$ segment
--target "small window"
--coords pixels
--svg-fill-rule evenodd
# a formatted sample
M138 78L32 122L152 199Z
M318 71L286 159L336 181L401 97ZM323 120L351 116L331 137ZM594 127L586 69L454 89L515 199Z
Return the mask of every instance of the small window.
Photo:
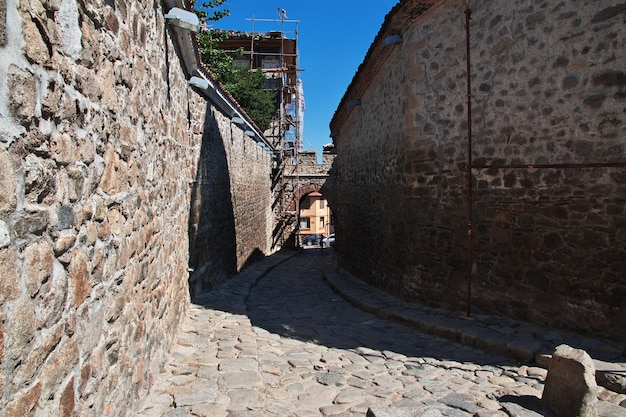
M320 228L322 228L322 230L325 226L325 219L324 217L320 217Z
M310 218L308 217L304 217L300 219L300 228L303 229L310 229Z
M325 200L323 199L319 200L320 202L320 209L324 209L325 204Z

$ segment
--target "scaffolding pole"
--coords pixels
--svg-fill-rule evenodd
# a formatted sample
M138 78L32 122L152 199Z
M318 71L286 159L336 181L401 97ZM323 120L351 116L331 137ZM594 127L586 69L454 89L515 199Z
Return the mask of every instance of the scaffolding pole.
M280 221L286 224L289 220L286 204L290 203L284 199L287 191L287 181L285 177L285 152L288 148L287 137L291 129L289 125L293 126L294 134L294 142L291 148L290 164L294 167L295 176L291 176L294 196L299 182L299 150L302 144L301 130L302 125L300 108L302 101L301 93L298 87L300 68L298 48L299 20L288 20L286 10L278 7L279 19L261 19L254 17L247 19L251 21L252 27L250 51L250 68L254 71L258 57L277 55L266 51L256 45L262 41L257 38L257 29L256 25L260 22L271 23L279 23L281 28L280 37L279 64L278 68L263 68L261 64L258 68L267 73L279 74L280 78L278 120L278 135L277 142L282 153L281 162L281 197L282 204ZM287 39L286 24L294 24L294 53L286 53L285 48ZM299 215L299 201L295 201L295 208L295 244L298 245ZM288 102L294 105L293 116L289 121L290 115L287 109ZM287 64L286 58L293 58L293 69ZM289 86L290 81L294 82L293 89Z

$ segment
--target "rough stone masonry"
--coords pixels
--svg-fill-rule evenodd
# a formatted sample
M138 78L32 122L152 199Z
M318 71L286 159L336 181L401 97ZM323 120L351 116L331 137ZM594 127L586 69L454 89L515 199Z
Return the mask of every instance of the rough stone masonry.
M472 215L468 216L468 96L465 1L406 0L399 3L389 15L336 112L330 127L337 150L337 204L333 208L336 215L337 247L340 265L355 275L405 300L467 311L467 277L471 274L471 311L504 315L545 325L608 334L623 340L626 335L626 204L626 4L623 0L547 1L505 0L470 1L469 44L472 115ZM382 44L393 35L400 36L401 43ZM468 232L471 236L472 252L468 257Z
M207 275L220 278L242 266L254 251L268 252L272 225L269 211L271 158L224 115L190 88L163 17L162 2L115 0L10 0L0 2L0 408L4 416L129 415L138 398L147 392L189 304L188 268L212 265L195 283L202 288ZM215 230L209 218L231 218L227 228ZM204 249L228 241L227 254ZM213 240L203 241L206 232Z

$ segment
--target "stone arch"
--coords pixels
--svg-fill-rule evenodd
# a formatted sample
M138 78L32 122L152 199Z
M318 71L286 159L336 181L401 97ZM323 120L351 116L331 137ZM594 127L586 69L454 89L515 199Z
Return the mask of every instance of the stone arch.
M295 191L291 200L289 204L289 211L293 212L297 212L297 202L304 196L313 192L318 192L323 194L321 185L317 184L308 184L299 188Z

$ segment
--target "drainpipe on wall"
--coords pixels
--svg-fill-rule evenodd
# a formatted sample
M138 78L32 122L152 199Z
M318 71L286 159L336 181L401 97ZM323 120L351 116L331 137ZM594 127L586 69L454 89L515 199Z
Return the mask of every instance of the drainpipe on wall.
M472 115L471 88L470 31L471 10L469 4L469 0L467 0L465 13L466 17L466 49L467 81L467 133L468 137L467 144L467 191L468 195L467 202L467 239L466 272L467 289L466 316L470 318L471 308L472 254L472 236L473 232L472 223L472 193L473 189L472 184Z

